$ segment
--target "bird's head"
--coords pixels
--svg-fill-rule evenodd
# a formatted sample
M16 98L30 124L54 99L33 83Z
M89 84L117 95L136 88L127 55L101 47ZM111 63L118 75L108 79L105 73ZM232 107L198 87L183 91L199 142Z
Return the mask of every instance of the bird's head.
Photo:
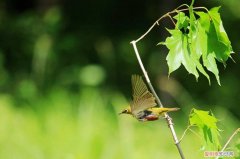
M125 108L127 109L122 110L119 114L119 115L122 114L131 114L131 110L130 107Z

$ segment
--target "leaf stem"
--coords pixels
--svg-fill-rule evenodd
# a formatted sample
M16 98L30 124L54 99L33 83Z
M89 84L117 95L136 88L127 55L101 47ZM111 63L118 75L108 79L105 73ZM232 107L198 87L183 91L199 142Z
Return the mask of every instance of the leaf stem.
M234 132L229 138L225 144L220 152L223 152L226 148L235 135L236 135L240 132L240 128L239 128L234 131ZM220 158L219 157L219 156L215 158L216 159Z
M192 0L191 5L189 6L193 6L193 5L195 1L196 0Z
M145 69L140 56L136 45L137 41L132 41L131 44L133 45L134 51L136 55L138 62L141 68L148 85L151 91L155 97L156 99L157 104L161 107L163 107L163 105L161 101L157 95L152 85L147 73L146 69ZM173 124L172 119L166 112L165 114L165 118L171 131L175 144L177 148L182 159L186 159L185 158L183 154L182 150L180 146L180 143L178 139L175 131L174 128Z

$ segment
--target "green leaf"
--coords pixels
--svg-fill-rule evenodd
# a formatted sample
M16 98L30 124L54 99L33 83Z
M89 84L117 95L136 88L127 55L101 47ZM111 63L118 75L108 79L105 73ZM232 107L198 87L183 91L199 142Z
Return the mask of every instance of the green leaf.
M217 121L218 121L209 111L205 111L194 109L193 109L190 115L189 121L191 126L197 126L200 133L202 134L203 138L204 142L203 140L204 147L208 149L209 150L219 150L221 146L219 140L219 130L217 126Z
M190 124L192 125L196 125L202 127L204 127L205 124L207 127L213 128L217 128L216 123L217 123L217 119L214 116L210 115L209 111L205 111L201 110L193 109L192 113L190 115Z
M210 23L210 26L208 36L208 53L214 53L216 57L216 59L224 64L225 64L226 59L227 60L231 53L230 54L231 50L230 51L229 47L222 43L218 41L218 37L214 26L213 23Z
M176 27L175 28L180 30L183 29L186 31L189 24L189 19L186 15L185 17L185 13L183 12L179 12L176 16L172 17L177 20Z
M213 142L212 136L211 129L206 126L203 127L203 132L205 141L208 141L209 140L212 144Z
M169 75L183 64L187 71L192 74L195 75L196 79L200 76L199 75L196 68L196 65L192 59L190 55L190 53L188 47L187 35L183 34L180 30L168 30L169 32L172 36L167 38L165 42L160 44L166 45L166 47L170 50L167 56L167 61L169 68Z
M189 46L191 50L191 54L196 65L198 70L208 79L209 83L210 84L211 84L209 75L207 74L202 65L200 62L200 58L203 53L206 52L206 35L204 31L200 28L199 27L200 25L198 21L196 21L196 18L195 18L192 6L190 6L189 10L190 18L190 22L189 39L190 39Z
M202 54L203 64L207 69L208 71L212 72L215 76L218 83L220 86L219 72L217 67L216 60L215 61L216 56L214 52L209 52L207 51L211 50L211 44L209 44L208 39L210 38L207 33L209 32L208 29L209 27L210 29L210 20L209 15L203 12L196 12L200 17L201 18L197 21L198 25L198 34L196 35L197 39L196 40L195 39L193 44L195 44L196 48L196 49L199 53L197 54ZM207 30L204 29L208 28L207 29ZM210 49L209 47L210 45Z
M213 72L219 85L221 85L220 82L219 73L216 62L215 57L216 56L212 53L208 53L210 54L203 54L203 55L202 57L204 66L210 71Z
M198 14L200 16L199 21L202 27L203 27L207 34L207 44L208 48L207 52L215 54L216 59L221 62L225 64L225 62L230 56L232 49L231 43L224 29L219 13L218 14L219 7L216 7L212 9L207 13L201 12L196 12L196 14Z
M229 56L232 50L231 43L223 26L223 24L219 13L218 12L220 8L221 7L214 7L216 8L212 8L209 12L209 14L213 22L216 32L218 39L218 40L227 46L230 52L229 51Z

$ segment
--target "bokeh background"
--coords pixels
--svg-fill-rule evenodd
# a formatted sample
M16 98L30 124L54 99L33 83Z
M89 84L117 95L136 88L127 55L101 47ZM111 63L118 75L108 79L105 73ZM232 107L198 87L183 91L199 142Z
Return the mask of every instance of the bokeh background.
M167 125L164 120L146 123L141 123L129 116L118 116L118 112L126 106L131 99L131 89L130 80L131 74L142 74L138 64L130 42L141 36L158 17L184 3L190 4L190 1L163 0L142 1L112 0L99 1L57 0L0 0L0 158L6 159L114 159L179 158ZM205 6L209 8L221 5L221 14L225 29L228 34L235 52L233 56L235 63L230 59L225 68L218 62L222 87L218 85L213 75L211 75L212 83L210 87L206 78L201 76L197 83L194 76L189 74L182 68L173 73L168 79L168 70L166 62L167 49L156 45L159 41L164 41L168 34L164 27L173 28L169 18L163 21L142 41L138 45L142 58L154 86L164 105L172 107L181 107L181 112L170 114L174 121L177 134L180 138L188 123L188 115L192 108L211 110L219 120L219 127L221 131L221 142L225 143L227 139L240 124L240 75L239 68L240 32L239 28L240 20L240 1L236 0L220 1L215 0L207 1L196 0L195 6ZM187 158L204 158L198 136L189 132L182 141L182 148ZM238 135L230 145L229 150L233 150L238 155L235 145L240 143Z

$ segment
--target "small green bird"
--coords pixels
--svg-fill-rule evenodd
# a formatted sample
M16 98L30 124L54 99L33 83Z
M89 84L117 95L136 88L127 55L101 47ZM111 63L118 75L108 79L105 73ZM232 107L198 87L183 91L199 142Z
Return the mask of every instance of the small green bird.
M130 106L125 109L120 113L118 114L129 114L131 115L140 121L151 121L158 120L160 116L167 112L176 111L180 109L178 108L167 108L155 107L157 106L154 96L148 90L148 89L141 76L137 75L132 75L132 79L131 80L132 84L133 100L130 104Z

